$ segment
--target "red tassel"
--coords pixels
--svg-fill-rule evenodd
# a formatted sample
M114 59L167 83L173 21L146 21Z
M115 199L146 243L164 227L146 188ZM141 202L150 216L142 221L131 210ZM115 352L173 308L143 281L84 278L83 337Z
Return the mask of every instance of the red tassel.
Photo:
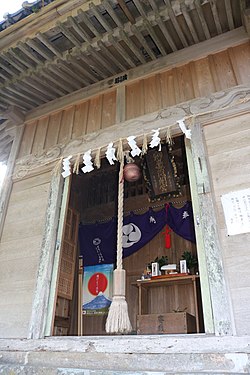
M165 232L163 232L165 236L165 247L166 249L170 249L171 247L171 231L172 231L168 225L166 225L166 227Z

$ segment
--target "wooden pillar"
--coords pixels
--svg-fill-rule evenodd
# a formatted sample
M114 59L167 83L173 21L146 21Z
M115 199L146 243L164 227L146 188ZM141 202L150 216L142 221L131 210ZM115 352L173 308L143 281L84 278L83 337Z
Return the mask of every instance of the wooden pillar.
M39 267L37 275L36 286L34 294L30 324L29 328L28 337L35 339L44 337L49 303L49 297L54 261L55 255L60 245L57 241L58 223L62 197L63 180L60 173L57 175L53 175L51 181L50 188L45 226L42 242L40 253Z
M23 124L21 125L17 125L11 129L11 131L14 136L14 138L11 149L7 164L6 176L5 177L0 197L0 237L1 239L5 219L9 200L13 182L12 181L12 176L15 164L16 159L19 151L20 145L22 138L24 129L24 125Z
M192 204L196 237L197 252L199 263L200 282L201 286L202 300L203 316L205 329L205 333L211 334L214 333L214 328L212 307L209 282L207 268L207 262L203 237L202 228L200 224L201 212L200 214L199 199L197 189L196 180L193 157L192 156L191 144L189 140L185 139L186 154L188 169L190 185L191 194L192 198Z
M229 295L226 284L225 279L222 260L221 248L219 240L216 218L216 212L213 200L212 190L206 158L206 151L205 149L202 128L199 124L195 124L192 128L191 149L194 166L198 196L198 200L200 216L196 218L196 224L198 220L202 232L202 236L204 243L204 247L206 262L206 266L209 284L215 333L217 335L233 335L232 320L230 310L230 306Z

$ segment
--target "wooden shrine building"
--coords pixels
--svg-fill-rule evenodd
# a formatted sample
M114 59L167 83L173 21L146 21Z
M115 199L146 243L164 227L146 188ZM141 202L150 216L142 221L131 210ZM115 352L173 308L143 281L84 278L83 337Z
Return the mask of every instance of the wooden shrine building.
M250 99L250 0L39 0L29 4L25 1L22 10L0 22L0 161L8 166L0 197L0 374L86 374L97 375L125 374L144 375L219 373L250 373L250 315L248 306L250 295ZM131 328L130 333L113 335L105 331L106 314L83 314L82 306L84 301L83 280L87 272L81 252L78 233L79 225L92 225L110 222L117 214L119 162L110 163L106 157L109 144L113 147L116 155L121 144L128 163L131 152L127 137L133 137L142 153L133 159L140 171L140 178L134 182L124 182L123 207L124 219L128 214L141 215L171 207L179 212L188 202L192 207L195 241L190 241L165 225L155 236L137 251L123 259L123 266L126 271L126 298ZM160 278L144 279L149 264L162 257L177 266L177 274ZM188 273L180 275L179 266L185 252L198 262ZM97 237L93 242L97 250L101 239ZM158 137L160 142L154 148L151 142ZM94 167L92 171L84 173L89 164ZM190 215L185 210L182 219Z

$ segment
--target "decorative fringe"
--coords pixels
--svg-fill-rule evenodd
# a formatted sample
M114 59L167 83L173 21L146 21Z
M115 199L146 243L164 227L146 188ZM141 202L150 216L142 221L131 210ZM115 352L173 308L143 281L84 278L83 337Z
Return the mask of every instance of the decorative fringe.
M123 148L123 142L121 138L119 141L117 152L117 158L120 163L123 162L124 157Z
M125 301L125 296L114 296L111 304L106 322L105 329L107 333L115 333L124 334L128 333L132 331L132 327L129 319L128 312L128 308L126 300Z
M147 136L145 133L143 136L142 154L143 155L147 154L148 148L147 140Z
M101 165L100 152L101 154L101 148L98 148L95 156L94 165L98 168L96 169L100 169Z
M61 157L56 164L51 174L55 176L56 176L60 175L62 171L62 167L63 157Z
M78 152L77 156L73 169L73 173L76 173L77 175L79 174L80 160L81 154L79 153Z

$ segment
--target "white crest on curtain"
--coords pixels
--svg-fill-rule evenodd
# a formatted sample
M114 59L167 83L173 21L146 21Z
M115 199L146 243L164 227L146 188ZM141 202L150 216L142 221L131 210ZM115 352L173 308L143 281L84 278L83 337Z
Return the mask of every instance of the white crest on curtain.
M152 148L159 146L159 151L161 151L161 140L159 136L160 132L160 128L156 129L158 130L152 130L153 133L152 138L152 139L149 145L151 149Z
M72 157L72 155L71 155L66 158L64 158L62 162L63 166L63 172L60 174L64 177L62 178L65 178L71 175L71 165L70 160Z
M113 142L112 142L108 144L107 151L105 153L106 157L108 160L110 164L110 165L114 165L114 161L117 161L117 159L115 155L115 153L116 149L113 146Z
M88 151L84 153L83 158L83 163L86 165L80 169L84 172L82 173L92 172L90 171L94 170L92 159L91 153L91 149L89 150Z
M132 157L139 156L141 153L141 149L137 146L135 138L137 137L134 136L129 136L127 139L128 143L131 148L131 153Z

